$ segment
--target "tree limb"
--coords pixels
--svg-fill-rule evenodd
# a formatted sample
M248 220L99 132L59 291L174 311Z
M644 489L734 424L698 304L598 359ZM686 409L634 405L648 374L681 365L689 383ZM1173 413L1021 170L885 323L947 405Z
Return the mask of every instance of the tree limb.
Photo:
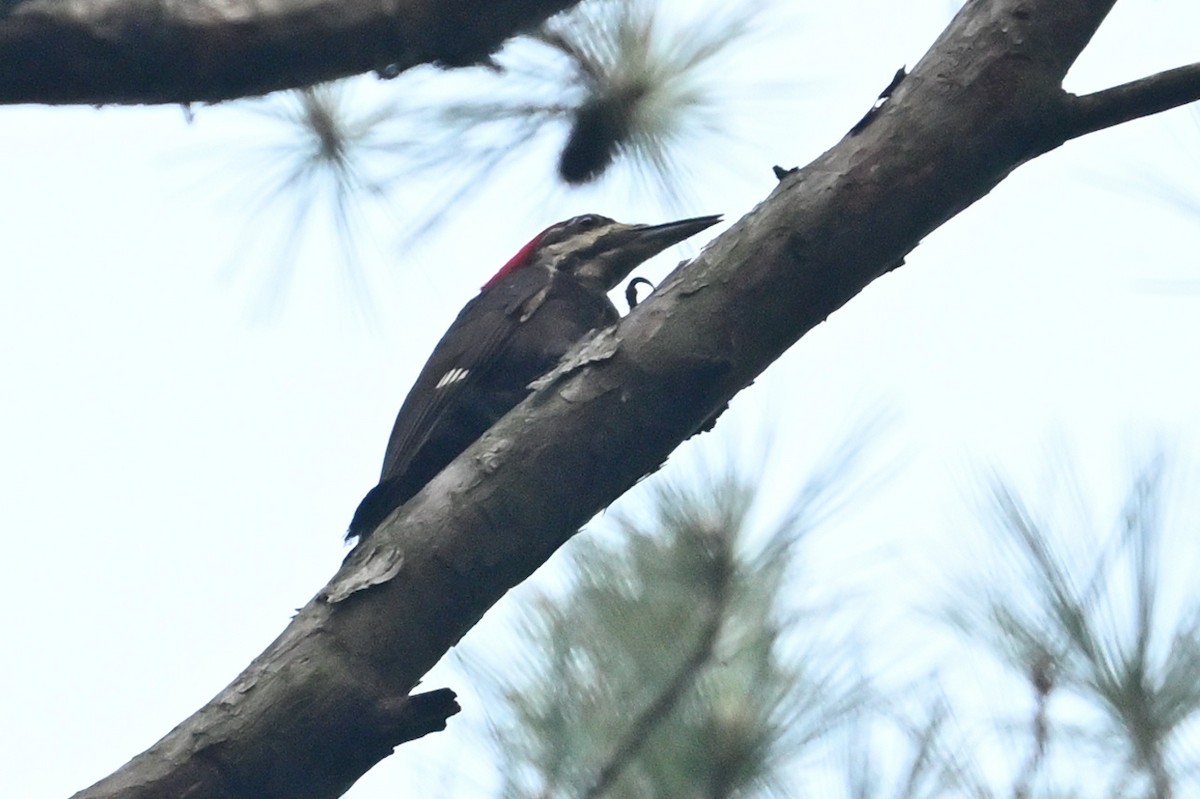
M1074 138L1200 100L1200 63L1194 63L1090 94L1079 96L1068 95L1069 118L1064 133L1064 140Z
M180 0L8 0L0 4L0 103L95 104L212 102L294 88L371 71L390 76L421 63L460 65L482 62L509 37L535 27L548 17L579 0Z
M581 345L536 392L467 450L350 555L339 571L283 632L229 687L151 748L77 798L172 799L183 796L300 799L337 796L396 745L379 731L379 708L404 696L507 590L527 577L588 519L665 460L673 449L803 335L896 265L930 232L989 192L1015 168L1062 143L1063 78L1116 0L975 0L967 4L861 133L846 137L808 166L785 174L767 199L709 246L694 262L681 266L619 324Z

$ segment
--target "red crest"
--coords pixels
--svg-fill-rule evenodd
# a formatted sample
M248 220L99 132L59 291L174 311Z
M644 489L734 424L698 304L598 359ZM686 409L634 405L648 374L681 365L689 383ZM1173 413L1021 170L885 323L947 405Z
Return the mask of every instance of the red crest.
M551 228L547 228L539 233L525 245L501 267L499 271L481 287L481 291L487 290L508 274L525 265L545 234Z

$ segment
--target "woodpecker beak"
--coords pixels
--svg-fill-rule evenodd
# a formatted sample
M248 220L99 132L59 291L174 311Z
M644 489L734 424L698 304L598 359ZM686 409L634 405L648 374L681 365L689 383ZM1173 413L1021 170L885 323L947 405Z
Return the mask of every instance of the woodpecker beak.
M580 278L596 280L602 284L607 292L614 289L638 266L661 251L694 235L721 221L722 215L710 215L655 225L614 223L597 231L597 236L589 257L580 266L577 273Z

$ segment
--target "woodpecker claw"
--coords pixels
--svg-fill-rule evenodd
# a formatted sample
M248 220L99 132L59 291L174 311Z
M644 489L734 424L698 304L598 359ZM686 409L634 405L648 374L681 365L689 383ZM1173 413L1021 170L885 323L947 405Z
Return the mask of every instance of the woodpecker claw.
M637 288L641 283L650 286L653 292L654 287L653 283L647 279L642 277L635 277L628 282L625 291L625 297L630 309L633 310L638 304Z

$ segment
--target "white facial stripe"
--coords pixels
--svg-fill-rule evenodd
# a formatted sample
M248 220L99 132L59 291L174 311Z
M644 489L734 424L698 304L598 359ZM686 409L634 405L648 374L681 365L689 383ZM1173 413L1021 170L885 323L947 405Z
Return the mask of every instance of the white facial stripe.
M446 372L439 380L434 389L439 389L463 380L468 376L469 370L456 367Z

